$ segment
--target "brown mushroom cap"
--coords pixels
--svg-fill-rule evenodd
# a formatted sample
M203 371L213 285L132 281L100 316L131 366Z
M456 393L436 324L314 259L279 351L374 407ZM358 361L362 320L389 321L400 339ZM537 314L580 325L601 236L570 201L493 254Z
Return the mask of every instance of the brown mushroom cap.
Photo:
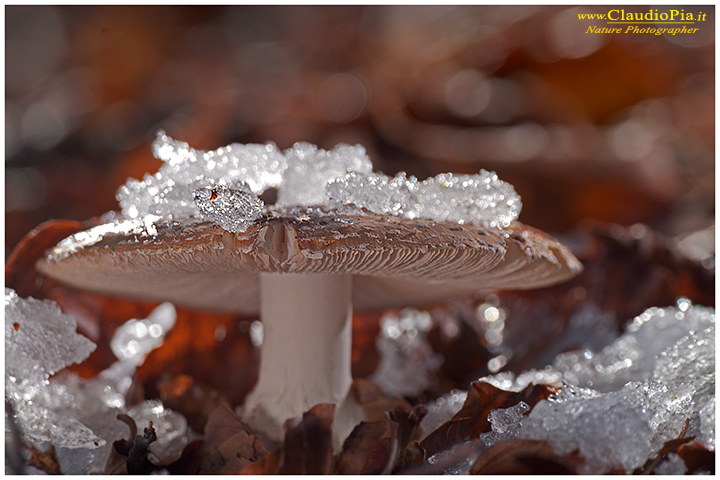
M579 273L583 267L566 247L539 231L516 222L506 229L491 229L473 225L378 215L366 211L362 216L324 208L305 208L295 207L271 212L253 223L244 233L230 233L210 222L157 223L153 233L119 233L102 225L61 242L37 266L43 273L79 288L120 296L169 301L193 308L255 314L259 312L259 272L326 273L353 276L353 304L356 309L377 309L428 304L472 293L480 289L529 289L560 283Z

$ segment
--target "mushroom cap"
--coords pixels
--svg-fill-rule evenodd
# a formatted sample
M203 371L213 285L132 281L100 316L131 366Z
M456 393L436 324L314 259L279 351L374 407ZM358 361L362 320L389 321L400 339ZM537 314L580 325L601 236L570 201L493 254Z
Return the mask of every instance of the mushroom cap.
M282 209L272 209L243 232L231 233L208 221L160 222L140 228L120 228L118 223L103 224L63 240L36 265L45 274L76 287L117 296L167 301L194 308L236 312L250 315L259 313L259 272L353 275L353 306L362 310L429 304L472 293L482 289L528 289L552 285L570 279L582 270L580 262L560 243L540 231L515 222L507 229L494 229L475 225L378 215L367 211L361 213L321 207L291 207Z

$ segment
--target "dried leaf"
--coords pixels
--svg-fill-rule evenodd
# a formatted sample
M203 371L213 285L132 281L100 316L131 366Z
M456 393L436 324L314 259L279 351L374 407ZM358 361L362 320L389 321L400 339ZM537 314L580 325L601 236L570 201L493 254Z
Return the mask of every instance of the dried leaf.
M285 434L283 444L280 450L280 464L278 474L291 474L295 475L308 474L330 474L332 458L332 427L334 419L335 404L318 404L300 417L288 420L285 424Z
M496 444L480 455L471 468L470 474L490 475L509 474L513 475L546 474L558 475L563 474L578 474L580 466L584 465L584 459L574 452L565 457L558 456L547 442L538 440L513 439Z
M397 424L387 419L371 422L362 422L356 426L344 443L342 451L336 463L334 474L367 475L388 473L392 471L393 456L392 447L397 436Z
M361 422L353 431L344 443L342 452L337 460L334 473L341 474L387 474L406 467L406 455L411 458L422 450L414 444L412 453L407 453L409 442L419 435L419 424L427 413L427 409L421 405L411 408L405 405L401 405L385 413L384 419L372 422Z
M450 449L454 445L476 438L481 434L491 430L488 418L490 411L500 408L508 408L524 400L531 408L539 401L548 397L554 391L549 387L542 385L532 385L519 392L507 392L484 382L476 382L471 385L467 398L460 411L449 421L445 423L427 436L420 444L425 450L428 457L444 450Z
M168 468L173 473L196 474L227 474L238 473L246 466L261 459L267 455L264 445L253 429L238 417L227 402L222 402L209 416L204 431L204 437L201 443L186 448L181 459Z
M715 452L710 450L700 442L694 441L693 442L679 446L676 452L683 460L687 468L686 474L696 474L708 472L711 475L715 475Z
M22 446L31 452L31 456L26 465L34 467L50 475L59 475L61 472L56 452L53 445L49 443L45 451L39 450L34 444L30 443Z
M230 403L226 396L218 391L198 382L192 376L180 374L172 376L167 374L161 376L156 385L159 391L159 397L167 408L179 412L185 417L192 429L199 432L204 431L209 417L223 402Z
M132 475L145 474L149 473L154 469L154 465L148 460L149 446L158 439L151 421L144 430L142 435L136 435L137 431L137 427L134 420L130 416L123 414L118 414L117 419L127 424L130 429L130 435L128 440L122 439L114 442L110 455L106 464L105 471L105 475L116 474L128 474Z

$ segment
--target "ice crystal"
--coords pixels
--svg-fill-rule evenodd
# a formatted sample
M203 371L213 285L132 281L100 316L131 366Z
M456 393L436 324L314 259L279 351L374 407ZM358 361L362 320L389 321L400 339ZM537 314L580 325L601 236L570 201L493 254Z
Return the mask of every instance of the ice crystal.
M194 201L201 213L207 218L214 221L224 229L231 232L238 232L245 231L249 225L263 213L264 207L263 201L249 189L245 183L237 185L233 188L220 185L204 187L194 190Z
M491 432L481 435L481 439L486 445L491 446L500 441L516 437L520 427L520 421L530 409L528 404L522 401L511 407L493 410L488 416L488 420L491 425Z
M381 320L381 333L377 342L381 357L380 364L370 379L384 388L389 395L414 396L423 392L430 384L431 376L440 366L441 358L433 352L431 347L426 338L432 324L429 313L411 309L404 309L396 316L390 313L386 314Z
M328 190L329 204L336 206L350 203L377 213L403 216L409 218L426 218L440 222L444 221L462 223L474 222L494 227L506 227L518 217L522 206L520 198L511 185L499 180L495 173L482 170L477 175L464 175L444 173L420 182L414 177L407 178L403 172L392 178L379 173L360 174L354 172L330 183Z
M73 317L62 313L58 305L50 301L31 298L21 299L13 289L5 288L5 360L6 382L9 377L16 385L28 385L46 382L51 375L72 364L81 362L95 350L96 345L88 339L76 332L77 324Z
M179 458L183 449L189 441L190 437L186 419L178 413L164 407L160 400L147 400L129 409L127 413L136 423L138 430L144 429L151 420L157 436L157 441L152 443L149 448L151 460L156 464L167 464Z

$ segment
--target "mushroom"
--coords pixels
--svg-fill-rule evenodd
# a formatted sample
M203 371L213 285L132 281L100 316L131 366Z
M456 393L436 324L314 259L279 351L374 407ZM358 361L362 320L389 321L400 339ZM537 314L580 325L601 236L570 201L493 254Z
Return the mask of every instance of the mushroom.
M279 440L284 422L320 403L337 403L334 431L336 449L364 415L351 391L351 319L353 308L361 310L426 305L473 293L481 289L528 289L560 283L577 274L583 268L566 247L539 231L515 221L505 228L378 214L359 207L278 205L266 209L233 233L206 219L169 220L151 216L138 220L112 220L63 240L36 265L43 273L75 287L120 296L167 301L194 308L259 315L264 327L259 380L242 407L244 419L270 442Z

